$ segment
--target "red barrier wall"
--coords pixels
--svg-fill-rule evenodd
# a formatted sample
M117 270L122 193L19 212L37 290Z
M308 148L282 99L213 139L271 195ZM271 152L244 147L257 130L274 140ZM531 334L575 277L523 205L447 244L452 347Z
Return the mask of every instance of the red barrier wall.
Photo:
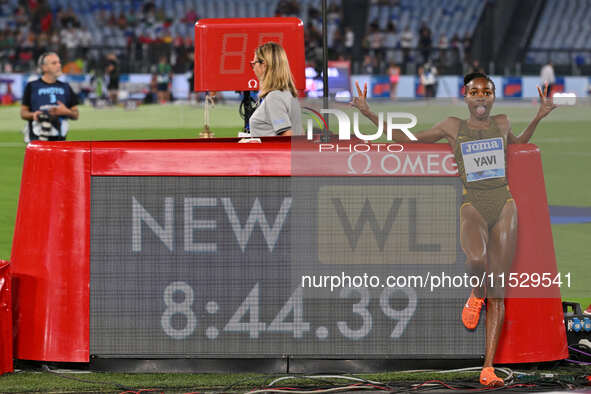
M540 152L534 145L529 144L524 146L509 146L508 173L509 184L518 209L518 242L512 271L525 273L538 272L556 273L557 269ZM535 299L521 298L518 293L526 289L513 288L508 290L505 305L506 312L504 324L495 359L499 363L515 363L561 359L569 357L559 288L554 287L549 289L539 288Z
M89 283L90 229L90 180L92 175L232 176L290 176L292 172L292 148L289 138L274 138L259 144L239 144L233 139L198 141L38 142L29 145L26 151L12 254L16 358L47 361L89 362ZM557 272L539 149L532 145L509 146L508 163L508 178L519 212L519 236L514 266L522 272ZM529 299L517 298L506 299L506 317L503 334L495 362L507 363L551 361L566 358L568 354L559 288L545 289L544 298ZM434 165L451 153L447 145L407 145L401 156L416 158L432 156ZM333 157L324 175L340 172L346 175L349 154L345 153ZM440 164L434 172L416 170L412 173L400 175L453 176ZM508 297L520 295L509 293Z
M11 260L13 264L13 288L15 331L15 357L22 359L74 362L88 362L89 324L89 282L90 144L71 142L63 145L52 143L36 143L28 145L25 156Z
M12 344L12 318L11 295L11 287L10 264L6 261L0 260L0 375L4 373L13 372L13 359L12 355L13 351Z

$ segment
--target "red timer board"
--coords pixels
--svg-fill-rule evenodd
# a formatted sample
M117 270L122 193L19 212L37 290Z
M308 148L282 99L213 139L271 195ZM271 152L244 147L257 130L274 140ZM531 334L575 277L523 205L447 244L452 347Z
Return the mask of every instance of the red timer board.
M253 57L255 49L262 44L271 41L281 44L286 51L297 90L305 90L305 68L304 35L303 22L297 18L289 17L277 17L275 18L237 18L201 19L195 25L195 68L194 91L235 91L258 90L258 81L249 64Z

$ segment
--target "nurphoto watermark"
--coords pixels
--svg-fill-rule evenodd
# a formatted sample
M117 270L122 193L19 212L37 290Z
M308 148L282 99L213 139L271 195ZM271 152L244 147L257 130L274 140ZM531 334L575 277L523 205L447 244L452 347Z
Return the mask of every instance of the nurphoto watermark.
M357 111L353 112L353 122L351 122L348 114L343 111L335 109L321 109L318 111L308 107L303 107L317 117L316 122L327 131L327 122L322 114L333 115L338 119L338 141L351 141L352 134L358 139L364 141L375 141L382 138L385 132L386 140L392 141L392 135L394 130L400 130L412 141L417 141L416 136L409 130L417 125L417 117L411 113L401 112L387 112L385 115L382 111L378 113L378 123L377 130L372 134L365 134L360 131L359 126L359 114ZM314 139L313 131L314 125L313 119L308 119L306 132L308 141ZM404 148L398 144L400 151ZM399 122L404 119L406 122Z

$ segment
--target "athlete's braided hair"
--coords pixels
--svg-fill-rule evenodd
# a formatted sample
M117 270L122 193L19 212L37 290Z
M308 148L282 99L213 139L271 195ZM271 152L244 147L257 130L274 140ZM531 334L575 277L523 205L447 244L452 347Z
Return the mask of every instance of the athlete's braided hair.
M485 74L481 72L473 72L466 75L465 74L464 81L464 85L467 89L467 85L473 80L479 78L483 78L485 79L492 84L493 88L493 92L497 93L496 92L496 87L493 80L488 76Z

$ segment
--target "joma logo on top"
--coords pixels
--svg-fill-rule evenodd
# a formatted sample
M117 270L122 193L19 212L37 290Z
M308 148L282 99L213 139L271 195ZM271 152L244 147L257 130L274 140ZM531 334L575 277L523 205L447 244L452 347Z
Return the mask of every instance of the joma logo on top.
M474 151L479 152L484 150L499 149L501 148L500 140L492 140L488 141L468 143L467 143L465 148L466 152L467 153L471 153Z
M388 112L386 115L386 139L392 141L392 134L393 130L401 130L411 141L417 141L417 139L409 129L417 125L417 118L413 114L402 112ZM325 114L332 114L338 119L339 140L350 140L351 136L351 122L348 115L342 111L334 109L320 109L319 112L307 107L305 108L313 113L323 122L326 128L326 122L320 113ZM382 137L384 132L384 113L378 113L378 130L373 134L364 134L359 131L359 116L358 112L353 112L353 132L356 137L362 140L369 141L373 141ZM313 139L313 123L311 119L308 119L307 126L307 140ZM394 119L406 119L410 121L406 123L395 123Z

